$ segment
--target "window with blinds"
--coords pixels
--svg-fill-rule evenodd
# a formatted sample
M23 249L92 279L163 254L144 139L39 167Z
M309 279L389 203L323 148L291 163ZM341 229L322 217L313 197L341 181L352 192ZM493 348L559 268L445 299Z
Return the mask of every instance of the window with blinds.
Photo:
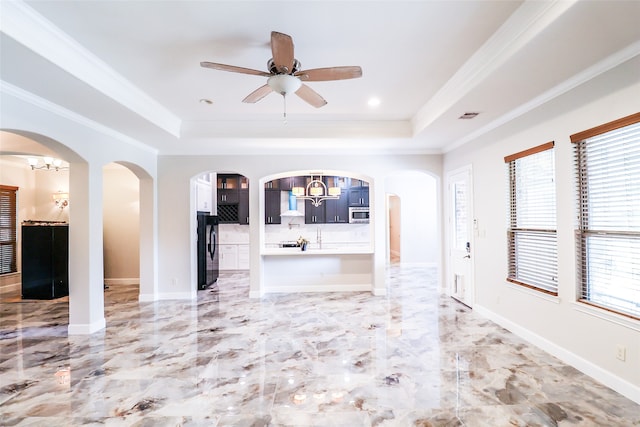
M578 199L578 224L576 232L577 258L578 298L580 302L586 303L640 320L640 112L633 115L571 136L574 147L577 177Z
M557 295L557 251L555 174L554 163L554 142L550 142L504 158L507 165L509 195L508 199L509 217L509 228L507 232L508 244L508 270L507 281L553 295Z
M16 198L18 187L6 186L0 185L0 274L13 273L17 271L16 259L17 243L16 233L17 227L17 209Z

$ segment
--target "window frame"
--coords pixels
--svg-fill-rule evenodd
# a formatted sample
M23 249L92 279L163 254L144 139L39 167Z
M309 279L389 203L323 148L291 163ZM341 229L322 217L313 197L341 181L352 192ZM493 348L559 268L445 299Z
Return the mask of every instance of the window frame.
M570 140L573 145L574 155L574 170L576 177L576 194L577 222L575 232L576 258L576 302L581 304L636 320L640 320L640 312L628 312L601 301L595 302L587 297L591 292L589 261L587 246L587 240L591 237L615 239L625 239L630 244L640 241L640 232L635 232L623 226L619 229L613 230L602 230L589 227L589 214L598 208L589 203L589 197L586 185L589 178L588 159L584 158L585 145L589 143L589 139L636 124L640 123L640 112L570 135ZM609 297L614 297L612 293Z
M18 273L17 264L17 234L18 230L17 223L17 200L19 187L4 185L0 185L0 193L4 198L5 194L10 198L8 206L13 208L5 218L4 208L0 209L0 247L0 253L4 253L4 246L10 246L12 255L11 259L8 264L8 271L5 271L4 256L3 254L0 261L0 275L13 274ZM7 239L3 239L1 236L5 235L5 229L8 229ZM8 225L3 225L6 221Z
M516 194L517 190L514 178L516 161L531 156L547 151L554 150L555 146L555 142L551 141L504 157L504 161L507 166L508 182L508 216L509 222L507 231L508 267L506 281L510 283L555 297L558 295L557 246L557 222L554 229L546 228L529 227L527 228L520 227L516 224L517 212L517 198ZM554 273L555 285L550 290L548 285L539 283L535 283L524 280L518 273L517 237L519 234L524 235L534 235L550 237L553 242L553 247L549 249L556 253L555 262L547 267ZM554 223L557 216L556 194L554 186L553 204L554 218ZM555 161L554 161L551 179L555 182ZM551 156L555 155L552 151ZM548 245L548 242L543 245Z

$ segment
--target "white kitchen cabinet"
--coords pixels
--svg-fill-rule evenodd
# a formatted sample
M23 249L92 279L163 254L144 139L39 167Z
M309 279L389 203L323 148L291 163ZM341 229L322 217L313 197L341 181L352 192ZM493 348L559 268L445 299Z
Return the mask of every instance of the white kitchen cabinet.
M211 183L198 179L196 182L196 207L197 211L213 212L213 189Z
M249 245L247 244L239 244L238 247L238 267L236 267L240 270L248 270L249 268Z
M220 252L219 262L219 266L220 270L238 270L238 245L232 244L224 244L219 246Z

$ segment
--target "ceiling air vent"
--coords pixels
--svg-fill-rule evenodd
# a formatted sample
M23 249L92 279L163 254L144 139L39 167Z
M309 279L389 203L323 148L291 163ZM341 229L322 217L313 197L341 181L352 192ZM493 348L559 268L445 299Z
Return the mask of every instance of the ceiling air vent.
M479 113L477 112L467 112L465 113L458 118L460 119L472 119L476 117Z

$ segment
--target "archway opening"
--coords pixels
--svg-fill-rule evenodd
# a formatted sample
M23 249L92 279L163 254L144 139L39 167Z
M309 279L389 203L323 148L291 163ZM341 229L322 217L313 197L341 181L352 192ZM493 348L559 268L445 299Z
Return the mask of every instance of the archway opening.
M441 252L440 238L441 234L439 206L440 206L437 179L433 176L424 172L416 171L406 171L392 174L385 179L385 191L388 196L390 210L392 202L403 207L397 211L398 218L389 217L389 227L399 231L396 242L398 246L393 251L401 253L401 260L403 264L408 264L430 266L440 266ZM389 235L389 256L391 260L391 235ZM390 223L393 218L394 224Z
M127 287L130 293L140 294L140 180L134 173L125 166L115 163L111 163L103 166L103 263L105 288Z

